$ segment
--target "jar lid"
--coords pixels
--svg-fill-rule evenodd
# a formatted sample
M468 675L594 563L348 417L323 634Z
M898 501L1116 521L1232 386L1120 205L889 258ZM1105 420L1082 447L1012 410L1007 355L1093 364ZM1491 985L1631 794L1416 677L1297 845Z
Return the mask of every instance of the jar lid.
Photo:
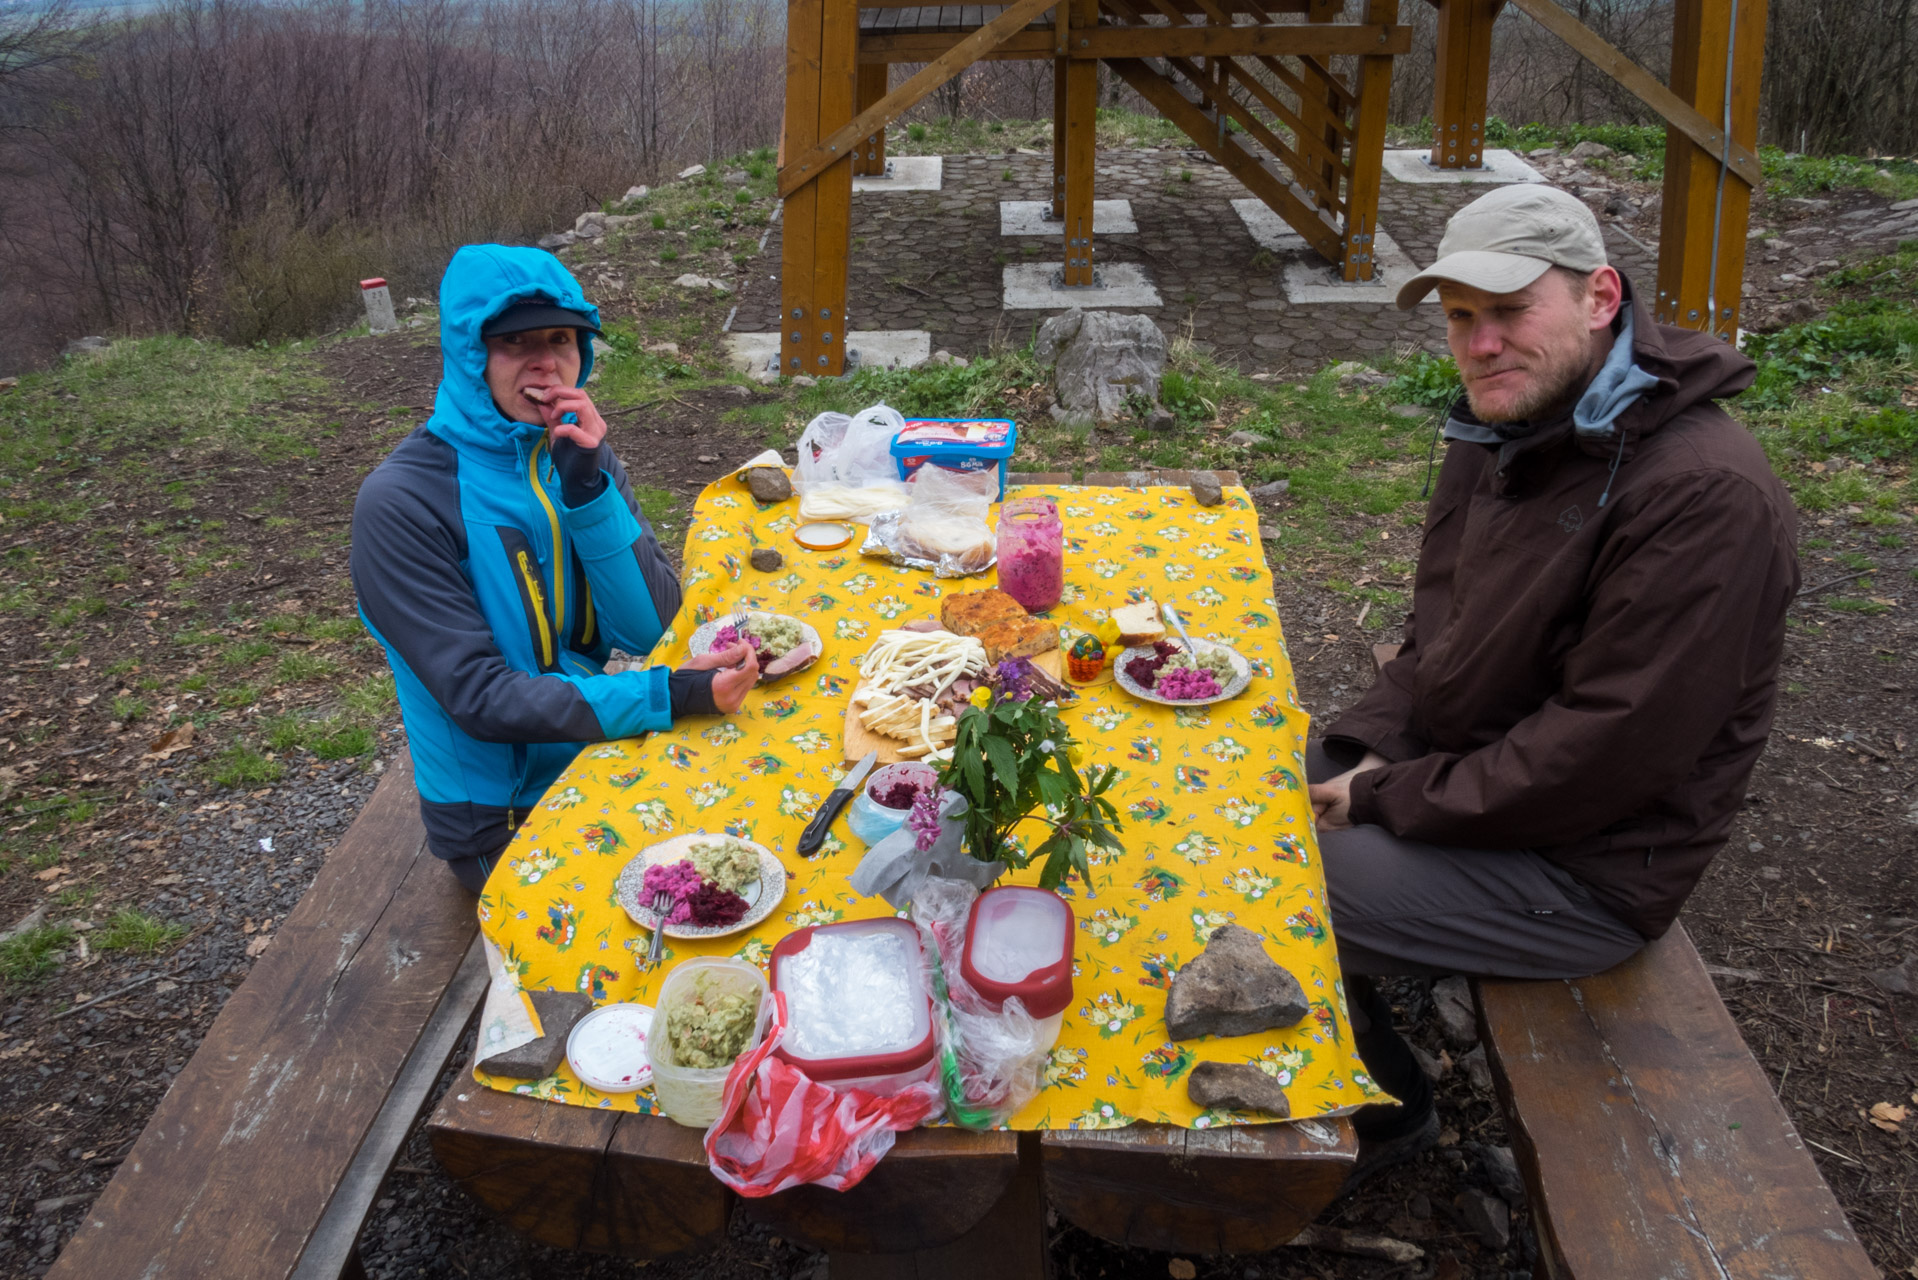
M832 550L846 545L853 539L853 530L850 525L838 522L812 522L799 527L793 532L794 540L809 550Z
M653 1075L646 1044L656 1011L650 1006L634 1003L612 1003L593 1010L576 1023L567 1039L567 1061L582 1082L600 1093L633 1093L649 1084Z

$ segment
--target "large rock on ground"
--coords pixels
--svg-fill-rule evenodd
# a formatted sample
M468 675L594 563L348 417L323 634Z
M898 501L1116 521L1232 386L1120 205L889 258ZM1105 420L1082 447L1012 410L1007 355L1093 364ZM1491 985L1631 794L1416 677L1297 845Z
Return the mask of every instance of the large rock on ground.
M1249 1034L1294 1025L1308 1014L1309 1006L1299 981L1266 954L1259 934L1238 925L1224 925L1212 934L1200 956L1177 971L1167 998L1166 1021L1171 1039L1184 1040L1207 1035L1229 1036Z
M1085 311L1076 308L1043 323L1034 352L1041 363L1053 365L1052 385L1057 405L1053 415L1061 421L1104 422L1134 415L1140 400L1155 407L1167 356L1166 338L1150 318L1140 315Z
M1278 1082L1255 1065L1248 1063L1230 1064L1209 1061L1198 1063L1188 1078L1188 1097L1199 1107L1259 1112L1282 1118L1290 1117L1289 1101Z

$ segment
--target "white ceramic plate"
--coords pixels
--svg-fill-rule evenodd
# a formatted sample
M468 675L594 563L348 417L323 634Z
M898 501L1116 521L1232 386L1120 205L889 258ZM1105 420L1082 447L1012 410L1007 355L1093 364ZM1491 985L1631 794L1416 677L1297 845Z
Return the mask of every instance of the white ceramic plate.
M746 610L748 617L768 616L785 618L799 626L803 641L812 643L814 650L814 657L794 670L778 677L769 677L762 671L759 683L764 684L770 679L784 679L803 671L816 663L823 652L823 645L817 629L802 620L786 615L771 614L762 610ZM689 640L689 652L695 656L705 655L715 647L714 637L731 623L731 613L723 613L718 617L700 625Z
M761 876L741 888L740 895L749 904L746 914L732 925L702 926L688 923L665 926L667 937L693 939L720 937L750 929L771 915L785 895L787 871L771 851L755 841L742 840L759 854ZM620 872L615 885L616 899L632 920L650 931L658 926L658 918L650 907L650 896L643 891L644 872L649 865L674 863L687 857L693 845L727 837L710 833L691 833L656 844L642 851Z
M1153 651L1152 645L1136 646L1122 650L1113 665L1116 682L1128 693L1138 699L1163 705L1178 706L1208 705L1236 697L1248 687L1251 676L1250 663L1234 649L1221 643L1194 637L1193 643L1198 653L1221 652L1227 655L1232 667L1232 676L1222 683L1221 692L1213 698L1197 699L1170 699L1140 685L1125 672L1125 664L1136 657L1150 655ZM1175 646L1184 647L1177 639L1171 641Z

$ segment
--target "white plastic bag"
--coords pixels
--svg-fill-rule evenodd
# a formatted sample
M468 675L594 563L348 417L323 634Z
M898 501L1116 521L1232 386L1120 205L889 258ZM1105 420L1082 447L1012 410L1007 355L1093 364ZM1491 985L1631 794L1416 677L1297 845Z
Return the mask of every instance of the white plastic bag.
M986 1129L1003 1125L1038 1094L1043 1082L1043 1067L1053 1042L1015 996L995 1011L966 983L961 965L967 919L980 889L963 881L927 877L918 884L909 909L910 917L937 946L944 991L944 1070L949 1118L965 1128Z
M932 569L936 577L955 578L983 572L996 562L996 533L986 519L998 489L997 472L960 472L926 464L914 475L907 504L901 512L875 517L860 552L906 566Z
M903 416L888 406L878 403L851 417L833 411L818 415L808 425L799 441L792 485L801 498L800 517L804 520L850 519L864 521L881 512L900 508L906 503L906 488L890 451L891 441L904 424Z

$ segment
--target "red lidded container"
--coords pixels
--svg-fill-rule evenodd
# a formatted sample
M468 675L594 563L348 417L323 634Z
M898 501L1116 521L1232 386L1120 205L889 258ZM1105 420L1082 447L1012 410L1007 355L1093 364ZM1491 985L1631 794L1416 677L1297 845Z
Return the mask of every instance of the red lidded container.
M1006 885L985 891L974 903L968 918L962 965L963 978L987 1002L997 1007L1016 995L1033 1018L1043 1020L1061 1013L1071 1004L1074 914L1063 898L1049 890Z
M919 931L911 922L896 918L880 918L801 928L781 939L771 953L771 986L786 995L789 1028L774 1053L815 1081L885 1095L917 1081L935 1079L938 1070L931 1004Z

